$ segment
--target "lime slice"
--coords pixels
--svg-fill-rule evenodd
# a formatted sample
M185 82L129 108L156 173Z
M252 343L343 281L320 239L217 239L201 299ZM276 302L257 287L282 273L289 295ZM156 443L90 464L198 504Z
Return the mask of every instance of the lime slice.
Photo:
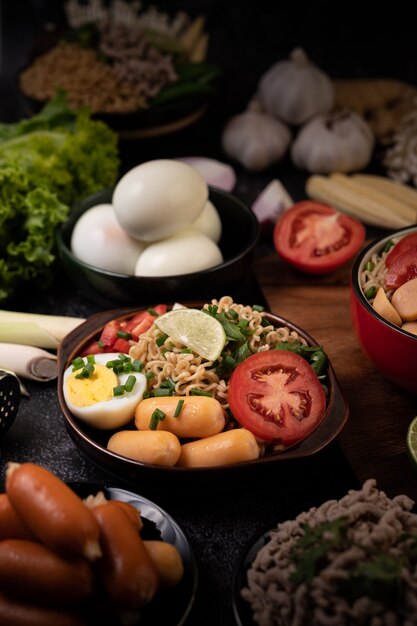
M417 415L411 422L408 429L407 436L407 447L409 455L413 462L417 465Z
M175 341L178 341L199 355L210 361L216 360L220 355L226 341L226 335L222 325L217 319L197 309L185 308L180 308L168 312L155 320L155 325Z

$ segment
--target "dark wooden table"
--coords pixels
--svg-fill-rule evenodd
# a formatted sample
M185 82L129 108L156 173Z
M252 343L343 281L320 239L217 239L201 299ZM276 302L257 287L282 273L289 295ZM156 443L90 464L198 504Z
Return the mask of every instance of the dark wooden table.
M417 413L417 400L415 396L399 388L383 377L364 356L354 335L349 315L349 297L350 264L337 273L321 278L304 276L281 263L274 253L257 260L256 273L271 310L289 319L309 332L325 349L335 369L341 387L350 407L350 415L347 424L338 437L338 442L360 481L373 477L377 479L377 485L391 496L404 492L417 501L417 472L407 457L406 448L406 436L408 425Z

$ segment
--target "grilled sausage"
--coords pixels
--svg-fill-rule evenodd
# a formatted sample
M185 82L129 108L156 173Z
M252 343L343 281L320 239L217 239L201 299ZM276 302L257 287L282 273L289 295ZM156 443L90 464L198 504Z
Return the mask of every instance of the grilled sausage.
M138 609L150 602L157 590L158 584L158 575L140 536L125 512L115 503L111 501L91 509L100 526L100 541L104 557L97 562L98 572L104 587L109 597L116 606L126 609Z
M21 465L15 464L8 464L6 479L6 490L12 505L22 520L26 524L39 540L57 552L66 556L85 556L92 560L100 556L98 525L90 510L85 506L80 498L61 480L46 469L31 463L25 463Z

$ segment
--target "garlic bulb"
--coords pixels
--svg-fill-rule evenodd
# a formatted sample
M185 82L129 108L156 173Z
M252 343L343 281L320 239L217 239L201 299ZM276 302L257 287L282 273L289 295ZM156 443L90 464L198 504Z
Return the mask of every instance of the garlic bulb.
M261 171L281 159L287 150L291 140L291 132L285 124L261 111L248 110L229 120L223 132L222 139L223 148L226 154L241 163L246 169L254 171Z
M336 171L341 172L349 172L362 169L370 162L374 145L374 137L370 128L363 118L354 112L347 110L333 112L327 115L317 116L301 128L291 148L291 156L295 165L300 168L316 174L325 174Z
M275 64L261 77L259 85L259 96L266 111L292 125L300 125L316 114L329 112L333 106L334 96L333 83L326 74L310 62L303 49L298 48L292 51L289 60L281 61Z

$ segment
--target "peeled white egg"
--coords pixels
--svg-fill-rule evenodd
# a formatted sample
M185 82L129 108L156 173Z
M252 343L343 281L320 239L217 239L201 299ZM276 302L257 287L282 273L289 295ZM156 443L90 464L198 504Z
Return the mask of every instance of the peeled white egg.
M223 261L222 253L216 243L203 234L197 232L187 231L168 239L149 245L139 258L135 270L135 276L167 276L178 275L196 272L215 266Z
M205 235L217 244L221 238L222 226L221 221L217 210L211 201L208 200L205 205L202 212L195 222L191 223L190 230L199 232Z
M126 424L133 418L136 406L142 399L147 383L145 376L138 372L132 372L125 374L115 374L113 370L106 367L107 362L118 359L118 353L105 353L95 355L94 372L87 378L75 378L76 374L82 370L73 371L72 365L65 370L63 377L63 393L67 406L72 413L81 420L98 429L113 429L118 428ZM120 396L113 396L113 388L125 384L130 375L134 376L136 381L131 392L126 391Z
M101 269L117 273L132 275L138 258L145 248L145 244L129 236L121 226L116 218L112 204L100 204L89 209L83 213L74 226L71 238L71 250L76 257L84 262Z
M112 201L117 218L120 224L131 236L147 242L155 241L171 236L187 227L198 218L203 209L208 197L208 186L201 174L189 165L178 161L166 159L161 159L146 162L128 171L120 180L115 188Z

